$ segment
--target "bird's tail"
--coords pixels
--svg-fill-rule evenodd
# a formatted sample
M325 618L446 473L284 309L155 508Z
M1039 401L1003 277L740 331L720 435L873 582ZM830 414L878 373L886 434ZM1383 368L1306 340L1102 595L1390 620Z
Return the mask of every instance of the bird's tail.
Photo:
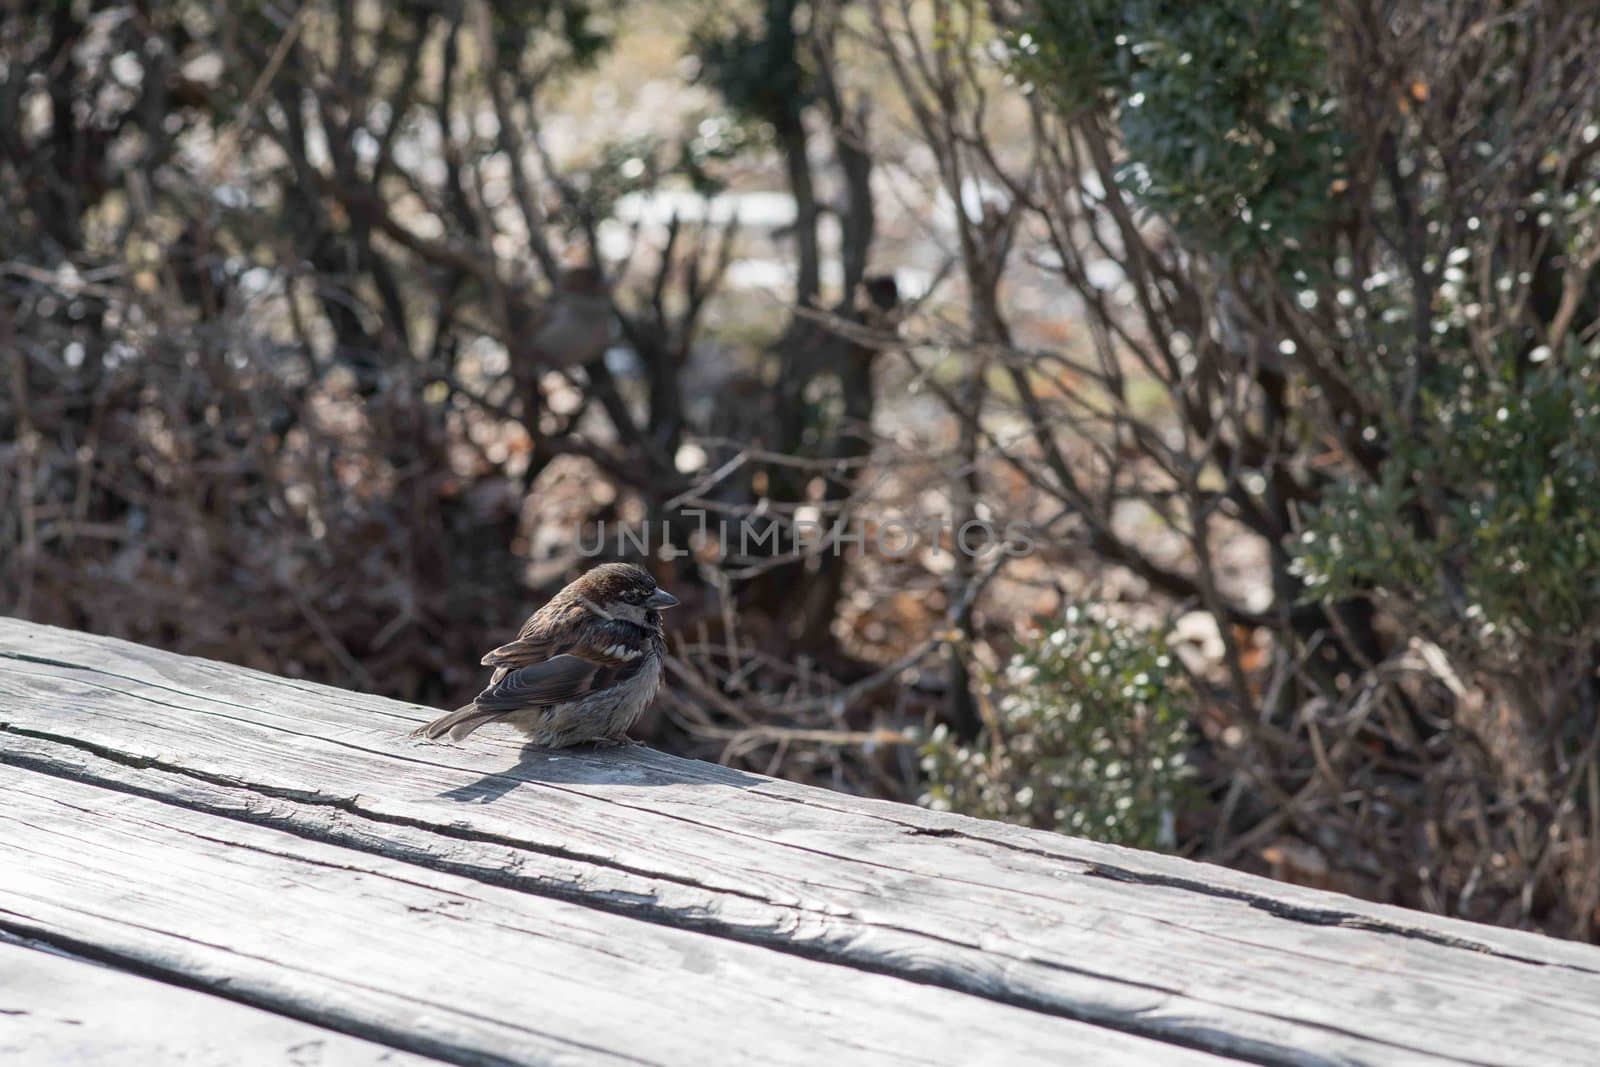
M467 737L478 728L500 716L503 712L481 710L474 702L437 718L413 731L412 736L435 740L448 734L450 739L459 741Z

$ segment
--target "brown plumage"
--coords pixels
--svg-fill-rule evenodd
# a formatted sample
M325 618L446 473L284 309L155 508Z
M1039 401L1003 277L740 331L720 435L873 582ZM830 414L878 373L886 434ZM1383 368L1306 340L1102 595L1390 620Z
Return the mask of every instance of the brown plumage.
M654 578L636 565L615 563L598 566L567 586L526 622L514 640L485 654L481 664L495 668L489 684L472 702L419 728L413 736L461 740L486 723L499 721L513 725L543 747L560 748L595 740L626 741L626 732L651 701L659 685L665 646L659 611L677 604L676 598L657 588Z

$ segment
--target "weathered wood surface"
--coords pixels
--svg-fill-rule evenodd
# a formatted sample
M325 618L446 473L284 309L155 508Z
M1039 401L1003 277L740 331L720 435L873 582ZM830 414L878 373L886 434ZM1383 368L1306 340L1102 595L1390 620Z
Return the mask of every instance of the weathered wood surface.
M1179 860L811 789L638 749L542 755L487 735L461 747L412 742L405 734L431 710L80 634L0 619L0 928L363 1040L456 1062L725 1059L956 1062L1147 1062L1581 1064L1600 1063L1600 949L1363 903Z
M44 949L0 940L0 1063L19 1065L119 1063L133 1065L296 1065L342 1064L351 1067L418 1067L435 1061L201 992L143 978Z

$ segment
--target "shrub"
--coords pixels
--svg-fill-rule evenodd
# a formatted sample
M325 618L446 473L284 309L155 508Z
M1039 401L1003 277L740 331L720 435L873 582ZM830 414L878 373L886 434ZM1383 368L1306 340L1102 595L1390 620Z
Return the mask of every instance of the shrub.
M1190 701L1184 676L1174 663L1162 633L1144 631L1076 605L1067 610L1060 622L1023 644L999 677L989 679L996 716L978 745L959 744L944 725L937 726L921 750L930 788L923 802L937 808L1053 829L1097 840L1143 847L1173 847L1175 813L1186 782L1187 711Z
M1212 859L1244 863L1282 835L1310 845L1349 888L1410 905L1592 938L1600 902L1600 787L1591 775L1600 746L1600 561L1592 542L1600 464L1595 364L1600 345L1600 72L1590 59L1600 38L1600 11L1586 4L1268 0L1246 2L935 0L947 17L918 47L982 40L987 25L1033 123L1029 152L996 140L966 115L996 103L980 77L917 73L916 25L886 22L881 37L925 90L920 128L957 183L972 176L1009 193L1008 216L971 220L969 244L1016 232L1022 260L1052 273L1076 296L1088 326L1069 344L1007 348L1010 396L991 394L973 419L1006 428L994 448L1060 511L1058 548L1210 617L1217 635L1199 763L1217 767L1221 816L1197 847ZM1017 778L972 794L1008 818L1033 771L1023 759L975 764ZM998 289L991 263L969 255L966 282L980 296ZM1012 311L971 302L1004 338ZM1009 724L1005 743L1028 748ZM1002 359L975 346L972 360Z

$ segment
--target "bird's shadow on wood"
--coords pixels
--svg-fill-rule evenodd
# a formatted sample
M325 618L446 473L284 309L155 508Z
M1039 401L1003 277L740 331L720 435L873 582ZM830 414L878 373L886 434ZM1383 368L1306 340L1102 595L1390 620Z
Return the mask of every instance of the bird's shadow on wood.
M492 804L523 784L570 785L614 785L630 787L685 786L725 786L748 788L768 780L738 770L667 755L641 745L609 747L587 746L555 751L528 745L521 750L517 762L506 769L488 772L475 781L442 792L437 796L460 803Z

